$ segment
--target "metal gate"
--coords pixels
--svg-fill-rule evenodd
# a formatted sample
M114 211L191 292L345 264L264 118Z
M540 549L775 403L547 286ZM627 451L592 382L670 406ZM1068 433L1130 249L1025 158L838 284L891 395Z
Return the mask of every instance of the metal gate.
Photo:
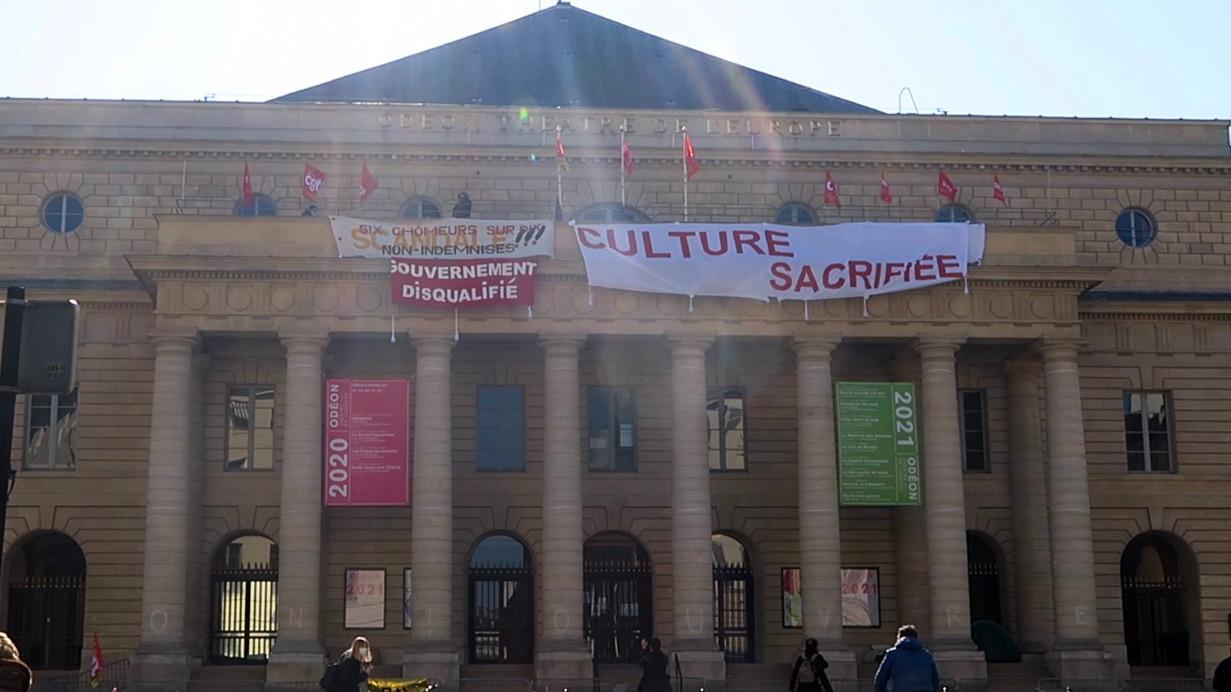
M1127 656L1129 664L1135 666L1185 666L1190 663L1189 638L1184 616L1183 601L1184 584L1178 576L1148 579L1125 575L1122 579L1122 597Z
M270 568L215 568L211 574L210 661L216 664L258 664L267 662L277 636L277 590L278 570Z
M651 565L633 562L586 561L584 565L583 626L586 639L596 663L612 663L635 662L641 654L640 639L651 637L653 625L652 608L652 570Z
M534 645L534 589L532 568L513 566L489 566L469 568L468 641L471 663L533 663Z
M753 576L750 569L743 565L733 566L717 566L713 567L715 628L715 637L717 645L724 653L725 660L729 662L753 662L755 655L755 633Z
M20 651L25 662L34 669L80 669L82 656L85 580L83 576L61 576L31 577L9 584L9 599L8 633Z

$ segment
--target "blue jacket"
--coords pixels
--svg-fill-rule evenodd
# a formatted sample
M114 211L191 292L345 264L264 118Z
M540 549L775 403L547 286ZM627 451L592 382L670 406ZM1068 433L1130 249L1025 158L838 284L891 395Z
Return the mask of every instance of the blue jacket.
M939 692L939 674L931 653L922 647L917 638L905 637L897 641L894 647L887 650L875 677L875 692L885 692L888 684L893 681L893 692Z

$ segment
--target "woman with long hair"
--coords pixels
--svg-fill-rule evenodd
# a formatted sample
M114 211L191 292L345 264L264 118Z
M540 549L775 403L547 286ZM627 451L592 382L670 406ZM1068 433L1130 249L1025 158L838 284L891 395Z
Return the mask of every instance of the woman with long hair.
M670 676L667 671L668 667L668 658L662 650L661 641L656 637L648 640L642 639L642 645L643 653L638 662L644 671L636 692L671 692Z
M825 670L829 664L819 652L819 642L813 638L808 638L805 642L804 653L796 659L791 672L789 687L793 692L834 692Z
M339 658L333 666L334 670L326 688L326 692L359 692L359 686L368 679L373 659L370 643L363 637L355 637L350 646Z

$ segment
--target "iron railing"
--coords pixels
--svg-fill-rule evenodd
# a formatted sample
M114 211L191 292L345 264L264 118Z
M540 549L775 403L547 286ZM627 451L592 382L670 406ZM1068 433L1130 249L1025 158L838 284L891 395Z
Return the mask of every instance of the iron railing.
M534 596L533 573L531 567L511 566L482 566L469 568L468 637L471 663L532 663L534 650Z
M715 628L715 637L717 645L728 662L752 662L755 657L754 591L752 570L745 565L733 566L717 566L713 568Z
M209 640L211 662L218 664L248 664L267 661L277 637L277 592L278 570L267 566L237 568L215 568L211 574L211 624Z
M592 658L598 663L634 663L642 653L640 640L651 638L653 625L652 606L652 567L647 563L591 560L584 563L583 627L586 640L591 649Z
M22 654L24 661L34 669L75 669L80 668L84 627L85 576L65 576L28 577L11 583L9 587L9 600L8 633Z

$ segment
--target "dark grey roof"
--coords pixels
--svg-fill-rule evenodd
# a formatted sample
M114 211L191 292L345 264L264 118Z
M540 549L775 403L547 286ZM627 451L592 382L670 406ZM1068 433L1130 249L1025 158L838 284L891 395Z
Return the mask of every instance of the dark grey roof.
M685 47L564 3L448 44L279 97L275 102L377 102L519 106L750 111L797 111L823 113L876 113L873 109Z

